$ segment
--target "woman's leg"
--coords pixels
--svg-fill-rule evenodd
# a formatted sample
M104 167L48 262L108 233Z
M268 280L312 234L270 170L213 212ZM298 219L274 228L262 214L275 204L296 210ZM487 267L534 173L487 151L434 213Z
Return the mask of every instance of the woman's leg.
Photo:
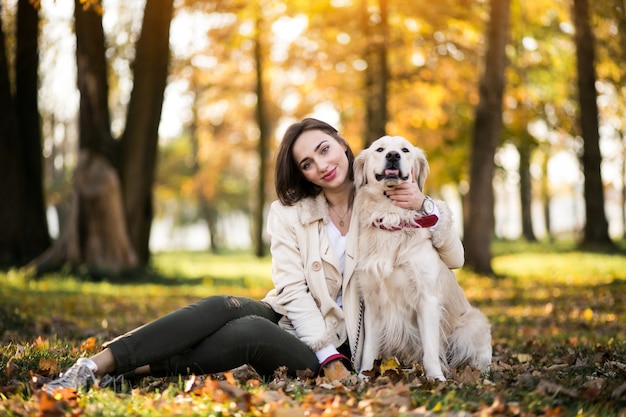
M114 367L116 375L132 371L141 366L164 360L187 350L204 340L233 320L252 315L262 317L272 322L277 322L280 316L276 314L270 306L263 302L241 297L225 296L212 296L170 313L113 340L105 345L111 352L115 362ZM108 372L112 371L109 366Z
M281 366L285 366L291 372L308 369L316 373L319 369L319 362L314 352L298 338L281 328L274 322L259 316L246 316L229 322L216 332L207 337L189 350L161 361L150 364L150 374L158 376L196 373L200 374L215 373L230 370L245 364L249 364L262 376L268 378Z

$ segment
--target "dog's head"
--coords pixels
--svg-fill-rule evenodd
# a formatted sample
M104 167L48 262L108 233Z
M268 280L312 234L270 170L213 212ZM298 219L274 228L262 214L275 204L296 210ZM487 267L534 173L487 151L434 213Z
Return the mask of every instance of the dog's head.
M358 155L354 162L355 185L357 189L366 184L383 189L390 189L403 182L415 181L421 191L429 172L429 166L424 153L420 148L414 146L407 140L400 136L383 136L375 141Z

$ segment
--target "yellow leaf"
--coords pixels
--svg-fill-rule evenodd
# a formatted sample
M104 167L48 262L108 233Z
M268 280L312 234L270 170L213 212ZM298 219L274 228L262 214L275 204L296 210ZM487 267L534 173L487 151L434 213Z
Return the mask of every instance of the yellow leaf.
M381 375L385 375L386 371L390 370L394 371L399 369L400 368L400 364L397 358L396 357L392 357L383 361L380 366L380 371Z
M584 314L583 312L584 317L587 321L591 321L593 319L594 313L592 309L588 308L586 310L585 308Z
M434 412L438 412L442 411L443 407L441 402L437 402L433 408L432 411Z

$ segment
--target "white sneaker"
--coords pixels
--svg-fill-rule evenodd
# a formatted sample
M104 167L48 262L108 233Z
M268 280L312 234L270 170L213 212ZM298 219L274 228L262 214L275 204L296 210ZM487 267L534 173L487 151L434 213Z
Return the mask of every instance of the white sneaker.
M49 393L53 393L53 391L59 388L72 388L77 390L88 389L96 382L96 378L94 372L97 368L96 364L91 360L87 358L79 358L77 362L64 372L56 379L47 384L44 385L43 389Z

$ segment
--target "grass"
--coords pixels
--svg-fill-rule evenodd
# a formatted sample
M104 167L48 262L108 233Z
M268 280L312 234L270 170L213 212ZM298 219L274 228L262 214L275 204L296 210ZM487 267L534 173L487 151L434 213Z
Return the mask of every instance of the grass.
M132 281L100 277L97 282L66 274L49 275L35 280L18 271L0 271L0 415L74 415L99 416L128 415L147 416L167 414L233 416L274 415L278 416L315 415L324 416L357 415L410 416L437 414L460 415L564 415L624 416L626 409L626 255L578 252L573 245L526 244L518 242L497 242L494 246L493 267L500 279L493 279L461 270L456 274L470 301L486 313L492 324L494 356L491 373L481 376L469 368L456 370L447 383L435 383L425 380L419 364L411 369L389 369L385 375L366 383L339 385L320 379L290 379L279 373L274 381L260 382L244 371L208 376L204 379L184 377L169 379L144 378L124 394L98 388L78 396L66 392L54 399L44 398L37 389L41 382L69 366L75 359L98 350L103 342L166 312L212 294L235 294L261 298L271 286L269 259L257 259L247 254L211 255L204 253L159 253L154 256L152 272Z

